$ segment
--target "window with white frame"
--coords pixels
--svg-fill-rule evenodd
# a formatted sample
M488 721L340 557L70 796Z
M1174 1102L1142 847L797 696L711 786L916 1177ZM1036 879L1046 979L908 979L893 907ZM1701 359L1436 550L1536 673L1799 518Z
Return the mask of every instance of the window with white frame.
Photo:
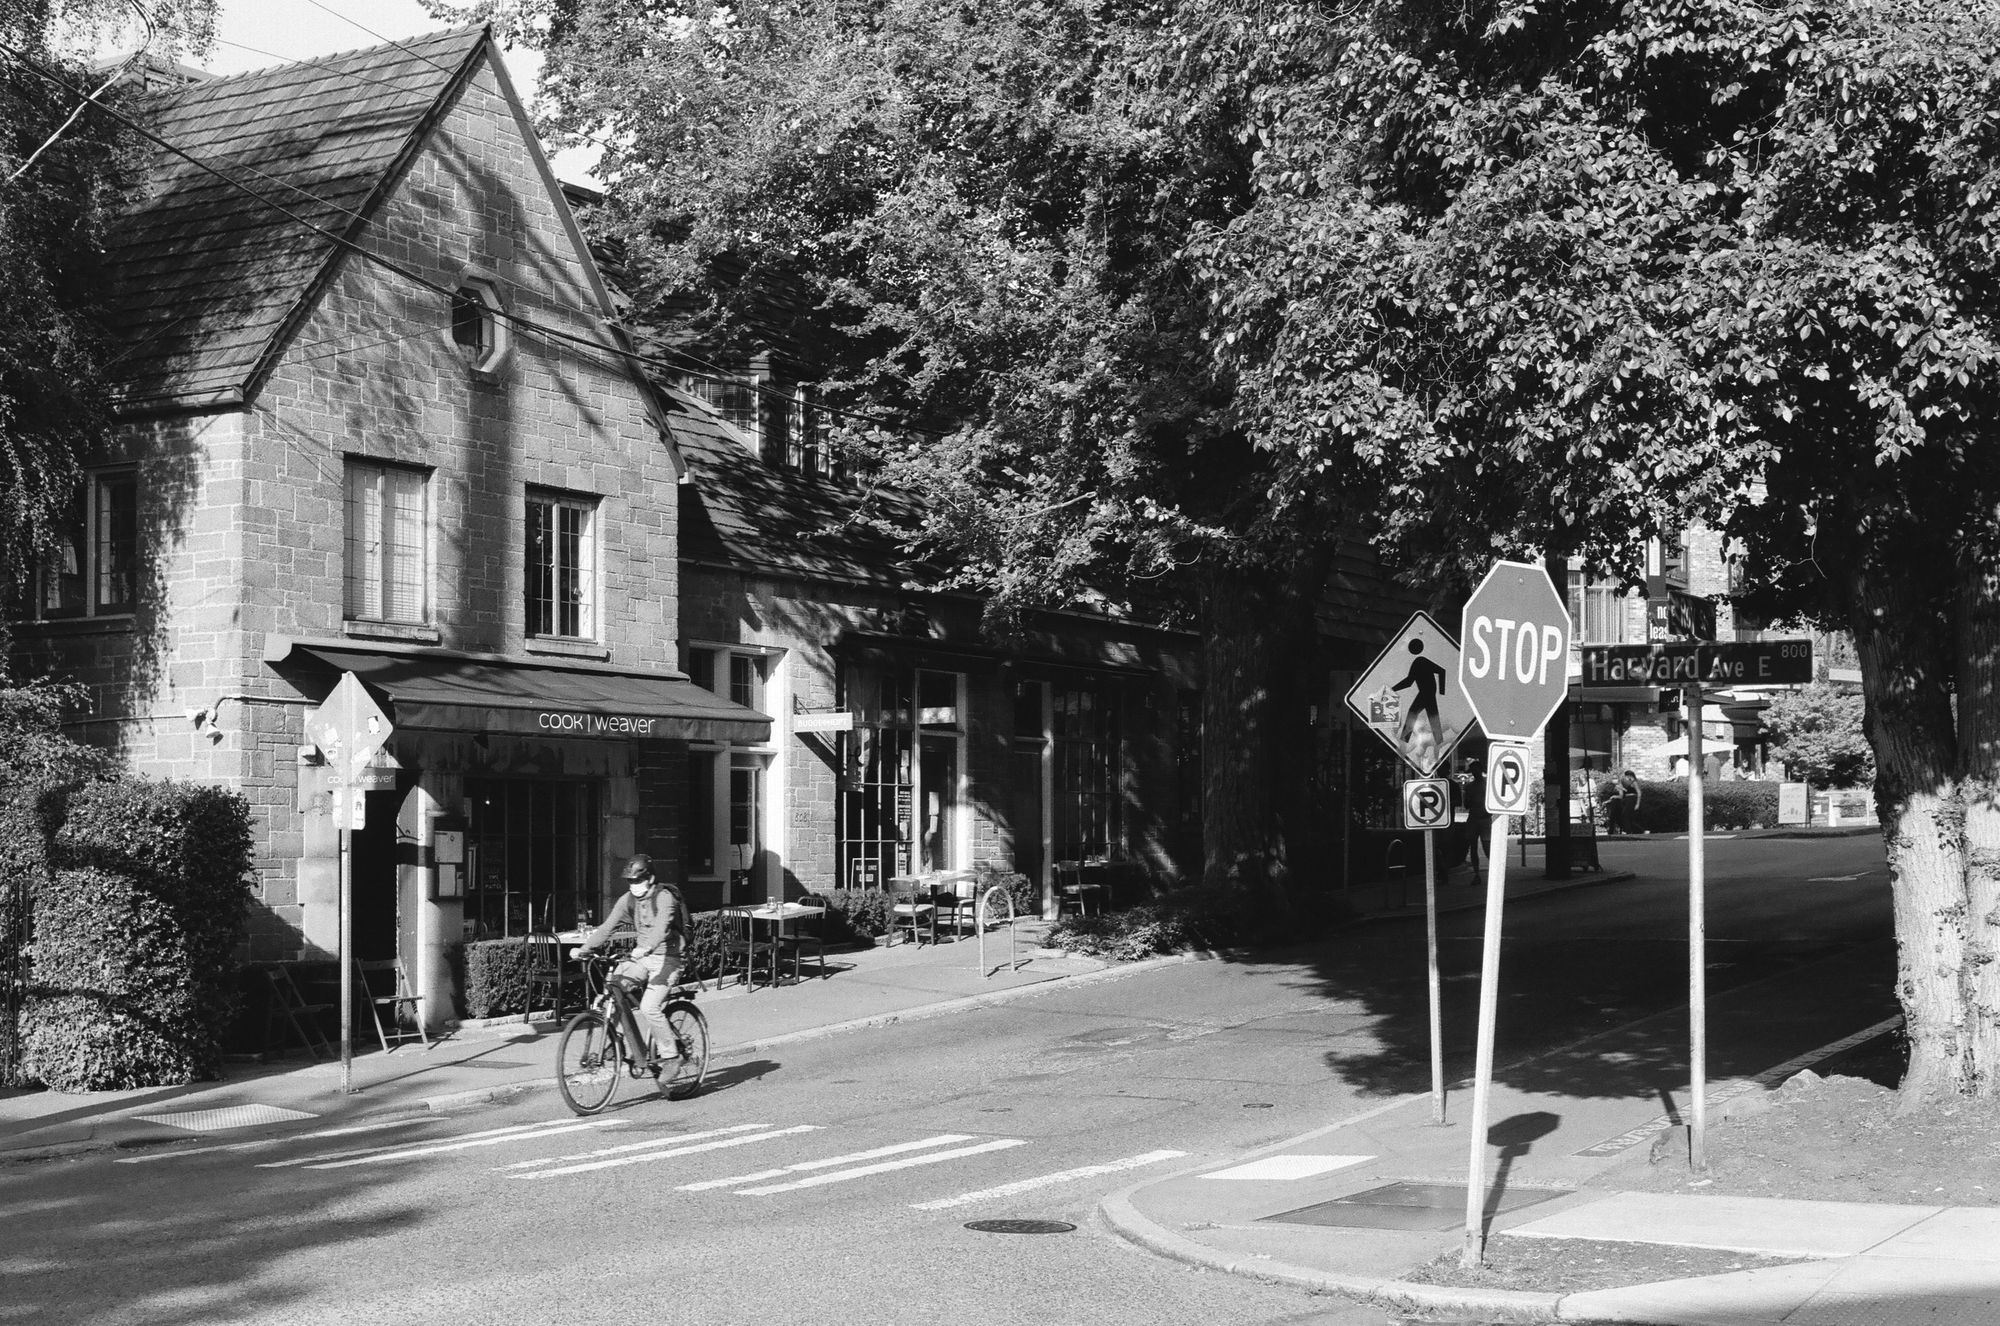
M1630 642L1634 634L1628 624L1627 591L1621 582L1605 578L1591 578L1581 571L1573 570L1568 574L1569 606L1575 640L1580 644L1620 644Z
M598 498L543 490L529 490L526 500L526 629L529 636L584 640L597 638L596 550Z
M134 470L122 469L86 473L76 493L53 558L44 567L40 594L42 615L49 618L126 615L135 611L138 585L138 479Z
M345 564L345 616L350 620L426 625L430 612L428 470L351 458L346 465Z
M756 864L764 848L762 829L767 777L774 750L770 743L718 743L693 744L689 751L687 868L690 879L728 880L734 894L753 894ZM763 710L768 685L781 655L759 648L698 644L684 646L684 669L696 685L748 708Z

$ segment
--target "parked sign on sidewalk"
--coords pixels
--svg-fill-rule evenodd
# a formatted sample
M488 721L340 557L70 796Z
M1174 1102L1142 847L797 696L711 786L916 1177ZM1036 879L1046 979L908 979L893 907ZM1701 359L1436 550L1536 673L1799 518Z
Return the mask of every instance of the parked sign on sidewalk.
M1542 565L1500 560L1491 567L1463 608L1460 682L1486 732L1496 740L1490 749L1485 804L1493 812L1488 849L1488 871L1462 1265L1475 1268L1483 1262L1488 1115L1493 1064L1508 819L1529 809L1530 747L1566 695L1571 622L1566 604Z

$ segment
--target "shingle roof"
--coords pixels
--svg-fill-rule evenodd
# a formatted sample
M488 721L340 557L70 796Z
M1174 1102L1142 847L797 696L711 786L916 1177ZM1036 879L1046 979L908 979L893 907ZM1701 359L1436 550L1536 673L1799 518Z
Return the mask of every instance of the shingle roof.
M222 171L270 201L260 201L156 143L145 145L144 187L112 229L106 257L112 331L123 343L110 364L120 404L130 409L206 403L248 387L337 252L336 242L283 214L287 211L339 234L353 236L430 120L487 42L486 30L474 27L147 94L136 118L165 142Z
M888 535L851 519L862 503L860 493L848 487L768 464L700 402L677 389L660 387L657 392L671 432L690 470L690 482L681 489L681 550L684 560L892 585L902 584L907 556Z

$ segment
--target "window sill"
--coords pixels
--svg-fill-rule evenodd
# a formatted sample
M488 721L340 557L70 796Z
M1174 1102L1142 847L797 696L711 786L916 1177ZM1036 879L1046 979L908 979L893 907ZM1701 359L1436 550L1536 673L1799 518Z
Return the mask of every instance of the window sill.
M531 636L526 639L524 646L527 653L541 654L606 661L610 656L609 649L593 641L568 639L556 637Z
M393 640L432 644L440 643L442 636L437 628L425 625L366 620L347 620L342 623L342 635L357 638Z
M14 628L17 633L30 633L41 636L78 635L99 634L103 635L129 633L136 630L136 619L132 614L47 618L36 619L20 622Z

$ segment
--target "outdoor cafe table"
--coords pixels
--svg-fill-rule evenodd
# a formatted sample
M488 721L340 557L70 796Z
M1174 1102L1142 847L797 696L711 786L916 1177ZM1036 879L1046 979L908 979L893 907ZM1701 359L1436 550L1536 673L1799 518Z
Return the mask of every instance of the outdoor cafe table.
M766 941L771 957L771 982L776 984L778 968L778 951L785 936L786 928L791 922L807 917L823 916L826 910L824 906L789 902L778 905L768 903L757 906L733 906L720 909L722 914L747 919L750 923L750 986L754 989L754 973L756 965L759 927L764 927L768 937Z

